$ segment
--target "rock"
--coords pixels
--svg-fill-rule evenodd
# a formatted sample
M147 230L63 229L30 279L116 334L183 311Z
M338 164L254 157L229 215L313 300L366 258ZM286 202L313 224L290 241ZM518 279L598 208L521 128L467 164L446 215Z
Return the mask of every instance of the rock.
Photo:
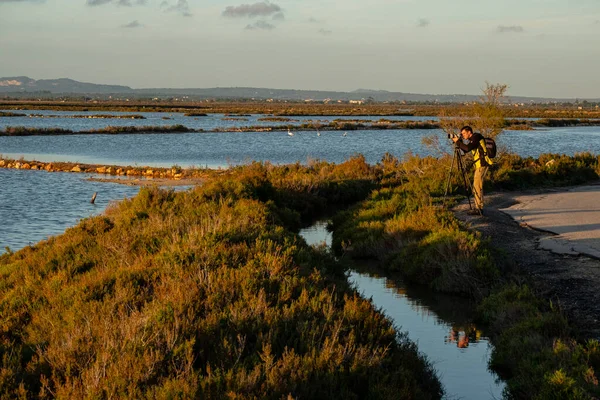
M53 167L51 163L49 163L45 165L44 169L49 172L53 170Z
M23 169L31 169L31 165L27 163L25 163L20 167Z
M33 170L39 170L39 167L36 165L34 165L30 168Z
M126 173L127 176L136 175L137 175L136 171L131 169L129 170L127 170Z
M548 167L549 167L555 164L555 160L553 159L552 159L546 163L545 166Z
M81 172L81 169L79 165L77 165L73 167L70 171L71 172Z
M105 174L106 173L106 169L103 165L103 167L100 167L96 168L96 172L99 173Z
M180 173L178 174L174 174L174 179L181 179L183 176L184 175Z
M116 174L119 175L124 175L125 173L125 172L122 168L118 168L116 171Z
M0 167L4 167L6 163L5 164L5 160L0 160Z
M153 176L154 173L152 169L148 169L145 174L149 176Z

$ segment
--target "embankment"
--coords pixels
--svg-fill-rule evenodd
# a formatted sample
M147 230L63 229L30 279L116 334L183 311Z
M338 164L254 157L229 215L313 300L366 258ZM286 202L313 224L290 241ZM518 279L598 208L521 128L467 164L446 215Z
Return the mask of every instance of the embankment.
M91 173L119 177L133 177L156 178L179 180L186 179L196 180L198 179L202 180L210 176L225 173L225 170L218 170L203 168L182 168L178 166L174 166L170 168L129 166L90 164L63 162L49 162L18 160L4 158L0 158L0 168L15 169L40 170L51 172Z

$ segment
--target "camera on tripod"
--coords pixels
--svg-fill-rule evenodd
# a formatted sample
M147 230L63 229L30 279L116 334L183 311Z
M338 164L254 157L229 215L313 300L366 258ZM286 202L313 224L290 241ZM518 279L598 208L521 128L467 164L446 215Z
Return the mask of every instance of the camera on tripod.
M447 135L448 139L458 138L460 136L454 133L448 133Z

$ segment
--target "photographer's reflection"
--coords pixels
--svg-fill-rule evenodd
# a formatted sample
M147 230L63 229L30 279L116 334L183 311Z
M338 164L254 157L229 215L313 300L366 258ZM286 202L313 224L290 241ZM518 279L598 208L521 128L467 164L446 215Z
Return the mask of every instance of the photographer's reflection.
M445 343L456 343L457 347L462 349L469 347L469 343L477 343L481 335L474 325L470 325L463 327L455 326L451 326L449 334L446 338Z

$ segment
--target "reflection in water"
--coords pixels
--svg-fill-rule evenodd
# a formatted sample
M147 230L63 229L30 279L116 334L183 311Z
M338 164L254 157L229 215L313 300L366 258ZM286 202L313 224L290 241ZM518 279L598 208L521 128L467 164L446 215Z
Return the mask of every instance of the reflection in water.
M445 339L447 343L456 343L458 348L467 348L470 342L477 343L481 337L481 332L473 324L463 327L453 325L450 329L450 333Z
M419 348L433 364L446 390L448 398L473 399L484 399L501 398L504 385L487 366L492 347L488 340L473 322L474 304L467 299L436 293L424 287L406 286L400 279L387 277L379 270L365 263L351 263L349 280L364 297L368 298L390 318L401 331L406 331L411 340L417 343ZM326 231L326 222L321 222L301 231L300 235L311 245L327 244L331 246L331 234Z

